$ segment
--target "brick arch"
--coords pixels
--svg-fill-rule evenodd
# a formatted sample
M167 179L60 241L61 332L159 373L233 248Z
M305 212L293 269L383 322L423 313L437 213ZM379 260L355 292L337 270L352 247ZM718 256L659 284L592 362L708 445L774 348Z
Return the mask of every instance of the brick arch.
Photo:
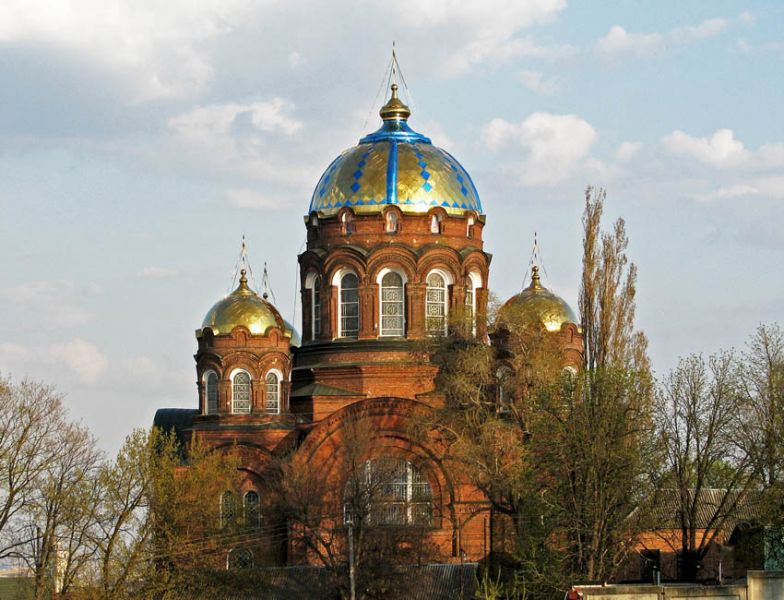
M432 408L418 401L392 397L378 397L353 403L333 413L314 428L296 451L294 460L312 464L320 464L327 473L337 469L341 454L343 432L348 422L366 423L373 432L374 445L367 458L372 458L378 448L386 448L394 450L393 456L404 457L422 468L426 472L433 491L434 503L438 500L440 506L452 505L459 497L454 484L442 459L439 444L433 439L430 444L420 444L405 434L407 426L414 417L429 417L434 413Z
M416 275L416 255L408 247L400 245L390 245L390 246L378 249L372 252L367 260L367 274L369 283L375 283L378 273L384 268L391 268L396 267L404 272L408 281L413 281Z
M236 369L243 369L250 373L252 380L259 380L259 360L257 355L243 349L238 349L228 353L224 356L223 361L224 366L222 379L228 380L232 372Z
M272 453L261 445L245 442L240 443L228 442L215 446L215 450L229 455L233 450L239 453L239 463L238 470L246 471L254 475L261 480L263 480L266 469L272 458Z
M331 283L334 276L340 269L347 268L353 270L357 275L362 283L366 277L366 264L364 256L355 249L344 247L334 249L325 260L323 267L323 281Z
M453 282L459 281L462 272L460 255L456 250L449 248L441 247L435 248L435 247L427 250L419 259L417 266L417 282L426 283L427 275L434 269L440 269L446 271L451 274Z

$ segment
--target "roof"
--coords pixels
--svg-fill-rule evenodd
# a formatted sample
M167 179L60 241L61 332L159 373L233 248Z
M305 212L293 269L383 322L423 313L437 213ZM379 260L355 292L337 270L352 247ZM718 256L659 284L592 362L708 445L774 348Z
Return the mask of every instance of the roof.
M317 383L310 383L296 389L291 392L290 397L295 398L301 397L324 396L364 396L364 393L347 390L333 386Z
M331 600L336 597L337 585L333 578L335 573L323 567L305 566L263 568L245 572L234 571L222 574L227 580L225 585L218 584L220 591L211 590L204 592L202 596L194 594L193 590L180 590L173 596L173 600L245 600L300 600L304 598L311 600ZM397 573L393 564L387 574L393 576L388 579L394 582L395 589L388 589L389 598L404 598L408 600L470 600L476 589L477 563L437 564L400 567ZM348 574L338 573L342 583Z
M717 522L725 519L724 528L732 530L738 523L754 521L760 517L761 511L759 496L756 492L750 492L743 494L737 491L728 491L724 489L702 489L695 503L695 511L693 527L697 529L705 529L716 526ZM678 517L680 502L678 490L674 489L660 490L653 498L646 515L649 520L649 527L657 529L676 529L681 527ZM689 490L689 504L693 498L694 490Z
M346 150L331 163L317 183L308 212L317 211L323 215L335 215L344 207L349 207L358 214L378 214L388 205L398 206L402 212L423 214L433 207L443 208L448 214L461 215L468 213L482 214L482 208L478 193L467 171L447 152L433 145L429 139L411 129L407 122L410 111L399 100L393 87L393 97L382 112L383 124L379 130L361 139L358 145Z
M185 435L185 430L190 428L193 417L200 412L196 409L168 408L163 408L156 411L153 422L153 426L158 428L165 432L169 432L173 429L182 448L186 442Z

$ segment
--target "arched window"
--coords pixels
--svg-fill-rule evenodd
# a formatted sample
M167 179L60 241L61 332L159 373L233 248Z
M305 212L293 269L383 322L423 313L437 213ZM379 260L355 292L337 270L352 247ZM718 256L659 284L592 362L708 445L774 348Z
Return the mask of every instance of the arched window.
M498 411L502 413L509 413L514 402L514 374L512 370L509 366L503 365L496 371L497 387L497 391Z
M236 548L229 551L227 558L227 570L244 570L253 568L254 564L254 559L252 551L246 548Z
M265 410L267 413L278 414L280 411L280 377L278 373L274 371L271 371L267 373L265 380L265 390L266 394L265 401Z
M481 276L475 272L471 272L466 279L465 298L465 313L468 332L472 335L476 335L476 292L477 288L481 287Z
M447 285L445 277L440 272L433 272L428 275L426 282L427 283L426 300L426 321L427 331L429 335L434 336L445 335L447 332L447 302L448 298L447 289Z
M312 339L316 340L321 332L321 277L316 277L313 283L311 300L312 312Z
M234 524L236 520L236 502L235 495L230 491L225 491L222 495L220 501L220 523L222 528L228 527Z
M430 222L430 232L436 234L441 232L441 216L438 214L432 214Z
M206 410L206 414L216 414L218 411L218 378L216 373L212 371L208 371L204 380L205 386Z
M347 273L340 278L340 308L339 331L339 337L350 338L357 338L359 330L359 316L358 277L353 273Z
M232 414L249 414L251 411L251 379L249 374L244 371L238 371L234 376L232 382Z
M351 519L373 525L432 525L433 518L431 485L418 467L412 463L404 460L387 459L366 460L364 471L348 481L344 491L344 517L347 521Z
M260 522L259 497L255 491L248 491L244 497L244 518L246 527L252 528L253 527L258 527Z
M467 230L466 234L468 238L473 238L474 234L474 230L475 220L473 216L469 216L467 220Z
M397 232L398 228L398 218L397 214L394 210L390 210L385 213L385 231L388 233L393 233Z
M405 332L405 309L404 282L402 277L399 273L392 271L388 271L381 277L380 295L380 307L381 321L380 336L403 337Z
M343 212L340 218L341 220L341 230L343 235L349 235L353 232L352 223L353 219L351 213L347 212Z

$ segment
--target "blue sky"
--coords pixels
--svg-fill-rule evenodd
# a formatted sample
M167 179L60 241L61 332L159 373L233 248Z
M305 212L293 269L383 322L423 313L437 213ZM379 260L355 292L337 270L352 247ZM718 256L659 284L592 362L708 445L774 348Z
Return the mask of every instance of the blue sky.
M107 1L5 0L0 13L0 373L55 382L73 414L94 429L105 448L114 449L133 426L148 426L158 406L195 407L194 331L211 305L226 292L244 233L257 272L266 260L279 307L285 319L294 317L296 258L304 240L303 217L319 175L338 153L378 126L379 92L393 39L408 86L403 96L414 109L410 125L456 156L473 176L487 214L486 249L493 254L490 287L503 299L520 289L535 230L539 236L548 285L576 305L580 265L580 219L585 185L606 187L608 222L620 214L627 220L631 258L639 267L638 325L649 334L654 368L662 374L684 354L742 345L759 322L784 322L784 118L784 6L777 2L566 2L562 0L399 0L395 3L252 0Z

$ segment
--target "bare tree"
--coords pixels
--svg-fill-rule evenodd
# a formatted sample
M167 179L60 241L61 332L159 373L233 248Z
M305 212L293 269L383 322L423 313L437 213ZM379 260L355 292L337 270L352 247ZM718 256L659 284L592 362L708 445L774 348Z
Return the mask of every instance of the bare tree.
M637 268L627 257L628 240L624 220L620 218L616 220L611 233L602 233L601 222L606 194L605 190L588 187L585 194L585 209L583 217L583 268L579 302L584 340L584 364L587 371L603 367L632 368L640 372L650 370L647 355L647 340L642 332L635 331L634 327Z
M345 598L349 598L349 549L348 536L352 535L356 588L356 597L366 599L405 595L407 585L412 581L404 573L411 565L424 564L435 556L435 550L426 542L432 515L432 499L427 492L429 485L410 482L409 488L422 489L420 497L402 499L397 496L401 488L398 484L400 476L411 477L411 472L402 473L401 469L414 469L408 462L379 454L375 440L378 433L370 423L360 420L349 420L344 426L332 457L334 465L316 465L295 456L283 459L278 466L279 474L273 486L277 498L278 512L288 525L291 545L301 559L316 560L329 571L335 590Z
M753 448L739 443L743 438L743 416L746 411L746 404L740 383L738 362L732 353L724 352L709 357L707 361L694 355L682 360L663 382L657 394L656 419L659 439L664 452L662 470L657 481L660 494L674 493L677 526L680 530L679 544L674 549L679 553L682 579L691 581L697 578L704 558L717 536L731 521L745 501L756 480Z

